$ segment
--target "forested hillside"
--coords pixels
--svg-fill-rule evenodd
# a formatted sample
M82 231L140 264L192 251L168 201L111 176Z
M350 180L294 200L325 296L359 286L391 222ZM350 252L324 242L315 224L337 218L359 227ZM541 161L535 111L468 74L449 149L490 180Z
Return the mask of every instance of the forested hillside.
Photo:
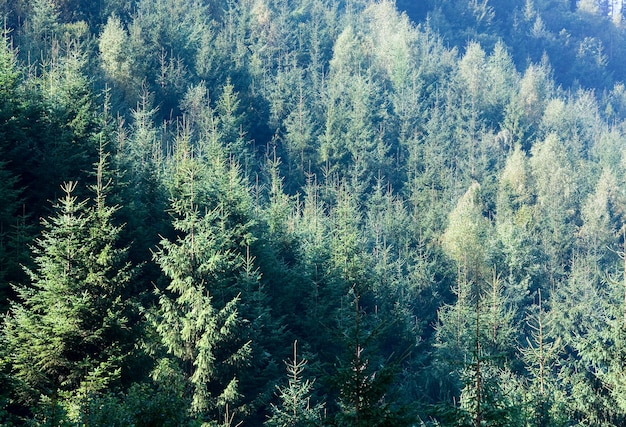
M625 426L626 422L626 28L621 1L565 0L3 0L0 5L5 22L0 51L0 426Z

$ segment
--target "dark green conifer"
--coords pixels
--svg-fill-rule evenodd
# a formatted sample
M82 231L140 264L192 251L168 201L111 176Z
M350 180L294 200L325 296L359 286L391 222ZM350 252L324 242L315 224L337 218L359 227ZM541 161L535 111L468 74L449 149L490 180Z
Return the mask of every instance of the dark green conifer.
M62 186L64 196L56 203L54 216L43 220L43 235L37 240L33 249L35 268L28 271L31 283L15 287L19 299L13 303L4 324L5 353L16 385L16 397L25 406L41 405L36 412L45 414L47 408L54 412L59 404L78 404L91 396L113 390L123 385L135 338L135 307L124 291L134 278L134 271L126 260L126 249L118 247L117 243L122 227L114 225L114 215L118 208L107 205L106 194L109 183L103 180L107 157L102 151L96 172L96 184L92 186L94 200L79 201L74 194L78 183L70 182Z

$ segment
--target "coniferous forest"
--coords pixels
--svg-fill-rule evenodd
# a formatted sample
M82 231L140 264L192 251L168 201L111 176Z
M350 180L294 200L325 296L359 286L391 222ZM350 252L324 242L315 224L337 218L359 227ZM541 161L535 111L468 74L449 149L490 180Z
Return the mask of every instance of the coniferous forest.
M623 0L1 0L0 13L4 20L0 55L0 426L390 426L626 426L626 21Z

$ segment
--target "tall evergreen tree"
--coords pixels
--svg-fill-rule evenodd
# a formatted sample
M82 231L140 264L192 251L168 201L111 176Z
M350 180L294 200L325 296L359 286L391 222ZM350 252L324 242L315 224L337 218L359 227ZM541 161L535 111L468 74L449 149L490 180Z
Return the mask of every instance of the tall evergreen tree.
M0 198L3 202L0 211L0 309L4 313L8 307L7 297L14 295L8 283L22 281L26 278L20 265L29 265L28 245L31 241L33 232L29 217L31 207L26 207L24 182L22 176L28 167L24 160L31 155L29 148L32 138L27 129L31 118L27 111L33 107L34 102L24 89L24 83L20 75L22 68L18 65L17 52L9 38L9 34L4 32L0 44L0 157ZM38 131L34 128L33 133Z
M509 156L499 178L499 186L496 198L496 214L495 229L503 259L500 265L504 280L508 282L505 290L509 304L517 308L518 314L522 315L523 309L530 301L530 295L540 284L544 276L541 275L541 252L539 248L539 231L534 220L536 214L534 204L532 178L529 171L528 160L520 145L516 144Z
M409 426L410 422L404 408L398 406L392 393L397 366L394 360L385 359L379 348L381 337L386 331L386 322L378 317L376 313L367 313L361 303L361 288L354 286L346 299L348 300L346 313L338 313L346 323L342 332L342 340L345 348L337 363L333 380L338 388L339 394L337 402L339 409L334 419L334 425L359 427L372 426Z
M251 345L242 331L246 321L240 316L241 295L233 288L244 260L240 251L250 242L250 224L246 219L235 189L229 194L229 185L242 185L230 180L226 161L213 145L213 151L200 151L192 144L190 130L184 127L176 142L174 157L171 163L170 190L172 194L171 211L177 238L173 241L164 238L153 256L168 281L166 289L159 292L160 313L158 317L157 330L168 352L180 361L190 388L191 413L203 420L214 422L221 420L240 403L239 384L239 370L249 362Z
M123 386L134 347L136 317L134 304L125 291L134 278L133 270L126 260L126 248L120 248L117 243L122 228L114 224L114 215L118 208L107 205L106 197L108 183L103 178L107 158L102 152L97 171L93 202L78 201L74 193L77 183L70 182L61 186L65 195L57 202L55 215L42 221L44 229L33 250L36 268L28 271L31 284L15 287L19 300L13 303L4 324L6 355L16 382L16 395L26 407L42 404L54 410L62 397L79 400ZM59 422L60 418L52 418L51 423Z
M146 263L143 283L139 285L137 292L147 291L145 284L157 278L160 274L158 267L151 263L151 251L159 241L159 235L168 236L171 231L170 219L165 211L168 205L168 196L164 181L164 141L166 132L163 127L157 127L154 122L157 110L151 107L150 94L144 93L135 109L131 110L131 123L126 127L123 122L117 123L117 128L112 130L115 140L114 155L113 159L116 169L121 173L119 195L124 200L120 210L120 216L126 224L125 241L133 243L128 254L135 264Z
M19 213L21 190L18 186L19 178L12 172L8 162L3 160L0 164L0 199L2 203L0 210L0 312L5 312L8 307L8 298L12 293L8 282L19 277L20 263L26 263L20 242L25 239L25 233L20 228L24 219ZM12 102L7 95L14 95L5 93L7 81L0 83L1 110L0 114L4 120L8 121L13 112L6 104ZM6 158L5 146L0 145L0 156ZM4 133L0 129L0 136Z
M528 401L527 420L534 425L541 426L559 425L564 422L564 414L560 413L563 408L563 394L556 386L555 366L560 348L560 337L554 337L554 312L545 311L540 288L537 293L536 306L531 308L526 321L529 331L526 337L526 344L521 351L521 357L530 375L529 384L530 391Z

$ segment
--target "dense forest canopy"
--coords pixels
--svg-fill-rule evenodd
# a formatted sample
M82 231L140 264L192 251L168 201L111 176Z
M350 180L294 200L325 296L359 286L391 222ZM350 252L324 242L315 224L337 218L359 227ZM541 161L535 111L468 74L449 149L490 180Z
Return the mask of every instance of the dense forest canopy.
M626 426L626 68L626 10L622 1L573 0L3 0L0 4L5 23L0 48L0 420L3 426Z

